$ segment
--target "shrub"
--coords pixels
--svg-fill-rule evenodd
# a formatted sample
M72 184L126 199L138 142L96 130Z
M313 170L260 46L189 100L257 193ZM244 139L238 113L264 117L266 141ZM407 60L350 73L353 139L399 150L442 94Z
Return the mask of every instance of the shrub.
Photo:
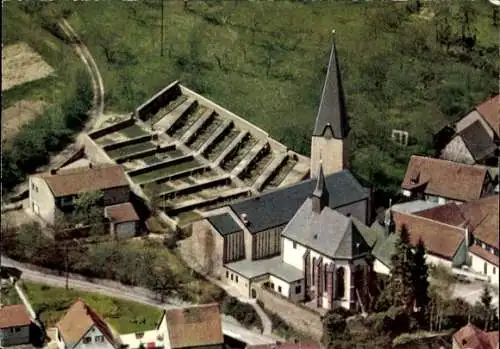
M257 313L251 304L245 303L240 302L236 297L228 296L223 300L221 307L221 312L228 315L233 317L244 326L248 328L254 327L262 330L263 328L261 320Z

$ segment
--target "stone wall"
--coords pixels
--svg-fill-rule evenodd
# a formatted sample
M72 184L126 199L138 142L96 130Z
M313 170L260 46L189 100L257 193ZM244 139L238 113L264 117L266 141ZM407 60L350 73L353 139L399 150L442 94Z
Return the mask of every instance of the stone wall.
M262 302L265 308L283 318L284 321L295 328L310 335L314 339L320 341L322 336L322 323L320 314L308 309L303 306L293 303L284 297L256 285L252 287L256 290L258 300Z
M89 135L83 134L78 138L77 143L79 146L83 146L85 155L91 162L99 163L104 164L116 164L107 154L102 148L93 141Z

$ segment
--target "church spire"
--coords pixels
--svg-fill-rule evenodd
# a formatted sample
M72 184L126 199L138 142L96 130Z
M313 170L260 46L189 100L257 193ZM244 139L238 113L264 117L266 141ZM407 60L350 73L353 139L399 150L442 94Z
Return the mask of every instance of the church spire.
M313 133L313 136L322 137L331 132L331 137L338 139L343 139L347 137L349 129L345 99L341 78L341 74L337 54L336 45L334 36L331 50L328 67L320 104ZM336 34L334 29L331 34Z
M328 206L329 202L329 193L327 189L326 184L325 178L323 170L322 162L320 159L320 165L318 179L317 178L315 190L313 191L312 198L312 208L315 213L320 213L325 206Z

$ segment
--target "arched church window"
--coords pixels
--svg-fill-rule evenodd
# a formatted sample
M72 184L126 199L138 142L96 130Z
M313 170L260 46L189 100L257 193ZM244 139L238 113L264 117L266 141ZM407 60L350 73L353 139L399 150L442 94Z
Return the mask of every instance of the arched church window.
M316 257L313 257L312 262L312 271L311 276L312 274L312 279L313 285L315 285L316 279L315 280L316 268Z
M336 294L337 298L344 298L345 296L345 282L344 277L345 271L343 267L341 267L337 269L336 274Z

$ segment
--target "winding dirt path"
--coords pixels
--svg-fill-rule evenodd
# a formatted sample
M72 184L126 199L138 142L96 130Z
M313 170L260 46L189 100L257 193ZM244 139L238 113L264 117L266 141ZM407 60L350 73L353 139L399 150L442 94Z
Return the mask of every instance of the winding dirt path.
M105 93L103 80L94 58L87 47L82 41L78 34L77 34L65 18L58 24L61 28L70 39L71 44L74 49L84 64L91 78L94 95L93 102L93 107L89 112L89 118L85 126L84 131L87 131L99 124L99 120L103 114L104 110L104 97Z

